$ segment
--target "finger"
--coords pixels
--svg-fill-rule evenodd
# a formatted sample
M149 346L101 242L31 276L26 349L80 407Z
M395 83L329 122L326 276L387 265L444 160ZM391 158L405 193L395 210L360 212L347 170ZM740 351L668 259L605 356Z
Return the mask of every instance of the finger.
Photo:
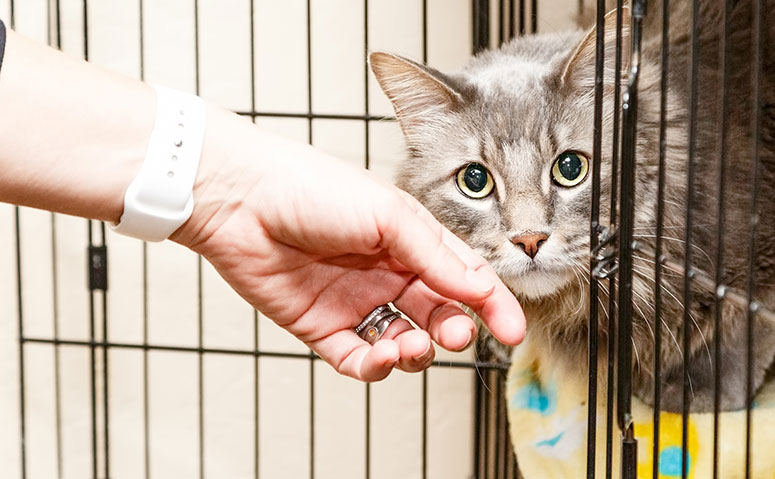
M418 372L423 370L430 366L435 356L435 352L429 334L425 331L416 329L403 332L395 338L399 346L400 358L397 366L402 370L408 372Z
M425 208L418 204L412 205L399 198L382 210L386 213L377 215L382 247L411 271L419 276L433 289L445 296L463 301L481 301L495 288L495 278L477 273L476 269L467 265L448 245L443 239L447 232L441 224L417 213ZM479 264L484 264L483 258Z
M432 345L430 336L426 331L416 329L410 322L403 318L400 318L393 321L378 342L387 339L391 339L395 340L399 348L399 360L397 366L402 370L406 372L418 372L423 370L430 366L435 356L435 351Z
M404 207L392 208L393 215L384 215L387 221L380 227L385 248L399 261L416 274L432 289L446 298L468 304L479 314L494 336L505 344L515 345L521 341L525 332L525 316L515 297L501 281L485 260L440 224L415 200L406 199L400 202Z
M394 302L399 309L409 315L417 325L429 332L431 337L436 342L446 349L454 351L459 351L468 347L476 337L476 326L474 322L456 302L442 296L432 290L419 279L414 279Z
M526 320L523 310L511 291L503 283L498 283L492 293L482 301L475 301L467 304L479 317L496 339L507 345L517 345L523 340L526 328ZM489 265L485 267L493 271Z
M362 381L371 382L381 380L388 376L399 360L399 347L396 341L389 339L381 339L372 346L365 342L352 331L348 329L338 331L321 339L308 343L309 347L341 374L349 376Z
M417 221L426 224L428 229L440 232L438 242L434 243L427 237L413 241L409 237L405 241L411 242L417 250L426 255L426 263L419 264L427 270L413 269L429 287L449 299L463 302L473 309L496 338L505 344L515 345L522 341L525 331L525 316L516 298L500 280L490 265L459 238L439 224L427 210L408 194L401 192L408 209L414 210ZM471 294L465 295L456 294L453 288L446 288L450 282L465 288L473 283L492 284L492 289L483 295L471 298ZM460 270L461 264L465 271L461 274ZM420 248L421 240L426 248ZM430 244L431 251L427 251ZM399 261L406 261L399 257ZM456 260L449 259L454 256ZM410 264L405 264L412 269Z

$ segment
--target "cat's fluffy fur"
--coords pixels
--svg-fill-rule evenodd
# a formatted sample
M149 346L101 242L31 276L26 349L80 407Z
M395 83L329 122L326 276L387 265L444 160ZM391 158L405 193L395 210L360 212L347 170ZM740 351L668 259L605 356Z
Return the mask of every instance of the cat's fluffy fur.
M552 183L550 170L558 154L572 149L592 158L593 130L595 31L581 31L521 37L495 51L479 54L462 71L448 75L395 55L374 52L370 62L381 86L391 100L407 140L409 156L399 169L397 184L418 198L439 220L488 259L521 302L528 318L528 334L582 369L586 366L588 322L588 283L591 174L579 185L568 189ZM736 0L729 21L731 33L727 123L726 215L723 245L725 283L745 290L750 228L752 149L752 0ZM694 267L713 275L715 271L719 149L720 70L719 55L723 1L701 0L696 155L697 170L692 255ZM683 262L689 120L690 2L671 2L670 59L666 149L665 254ZM745 406L745 313L725 302L721 332L713 328L713 292L695 286L689 352L694 411L712 409L711 344L721 333L722 409L737 409ZM644 32L639 91L635 239L653 247L656 220L660 103L661 5L651 1ZM770 309L775 307L775 136L775 22L766 20L775 0L764 1L760 160L761 176L756 248L756 300ZM654 265L644 254L635 254L633 342L637 360L633 367L634 394L652 403L654 343L653 331ZM662 409L677 411L681 409L682 361L683 278L664 268L662 361ZM606 62L604 94L601 219L609 218L613 121L615 14L606 16ZM482 163L494 177L495 191L484 199L468 199L456 186L456 173L471 162ZM760 318L755 322L754 381L758 388L775 355L775 325ZM528 232L541 232L551 235L533 260L512 242L511 237ZM599 335L604 339L607 323L607 297L602 293ZM629 13L625 8L623 45L629 47Z

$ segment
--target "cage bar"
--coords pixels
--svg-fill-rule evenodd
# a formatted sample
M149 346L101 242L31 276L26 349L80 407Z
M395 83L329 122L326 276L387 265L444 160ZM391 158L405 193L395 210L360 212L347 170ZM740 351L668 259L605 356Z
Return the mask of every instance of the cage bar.
M695 162L696 148L698 76L699 49L699 0L693 0L692 5L691 57L690 76L689 123L689 146L687 172L687 197L685 233L684 270L684 281L682 343L682 348L684 352L683 369L682 441L681 464L681 479L686 479L688 474L687 454L688 450L688 417L690 409L690 385L689 368L690 358L688 354L691 314L690 310L692 297L691 290L693 277L691 264L692 256L692 233L694 210Z
M727 160L728 155L727 142L728 127L727 122L728 100L727 96L730 53L730 25L727 20L731 15L731 1L725 0L722 16L723 33L720 40L719 57L719 63L721 67L721 90L719 124L719 141L718 145L719 159L717 217L715 270L714 323L715 334L713 341L713 432L713 479L719 479L719 437L720 429L719 420L721 397L721 370L722 366L721 345L721 338L722 334L721 325L725 286L723 285L724 265L724 244L726 209L725 203Z
M658 479L660 458L659 449L660 444L661 372L662 330L662 279L663 257L662 252L663 242L665 195L665 179L666 169L665 162L669 61L669 12L670 4L669 0L663 0L661 42L660 106L659 147L657 198L657 207L654 272L654 293L655 301L653 330L655 335L653 413L652 478Z
M752 174L752 185L750 219L751 226L748 257L747 286L747 295L748 305L747 309L746 352L747 369L746 374L746 417L745 440L745 479L751 476L752 439L751 435L753 395L755 391L753 387L754 329L754 322L759 311L759 305L754 299L754 294L756 283L754 268L756 258L759 199L759 193L761 182L760 148L762 103L760 87L762 66L763 30L762 14L766 11L762 0L753 0L752 46L753 54L752 79L752 143L751 147L753 165Z
M604 44L604 22L605 0L597 0L596 19L596 46L593 135L593 153L591 207L590 220L590 273L598 267L598 261L594 252L598 249L601 230L599 222L600 212L600 188L601 176L600 172L602 151L602 119L603 85L605 53ZM590 274L588 337L588 388L587 453L586 478L591 479L596 478L597 402L598 366L598 314L599 283L596 275Z

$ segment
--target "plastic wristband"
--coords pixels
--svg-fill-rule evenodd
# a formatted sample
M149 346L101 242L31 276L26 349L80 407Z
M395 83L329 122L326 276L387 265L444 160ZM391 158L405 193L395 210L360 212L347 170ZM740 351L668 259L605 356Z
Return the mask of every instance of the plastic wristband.
M205 129L205 106L203 100L196 96L160 86L154 86L157 97L156 118L143 165L125 193L123 213L118 224L111 226L115 231L121 234L152 242L163 241L188 220L194 210L193 187L200 159Z

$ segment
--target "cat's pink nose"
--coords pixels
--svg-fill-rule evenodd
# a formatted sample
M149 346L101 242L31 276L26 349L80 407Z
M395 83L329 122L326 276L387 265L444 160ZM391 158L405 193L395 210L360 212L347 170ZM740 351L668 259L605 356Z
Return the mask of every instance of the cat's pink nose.
M535 258L538 251L548 238L550 235L543 233L530 233L528 234L517 235L511 238L512 243L520 247L531 259Z

